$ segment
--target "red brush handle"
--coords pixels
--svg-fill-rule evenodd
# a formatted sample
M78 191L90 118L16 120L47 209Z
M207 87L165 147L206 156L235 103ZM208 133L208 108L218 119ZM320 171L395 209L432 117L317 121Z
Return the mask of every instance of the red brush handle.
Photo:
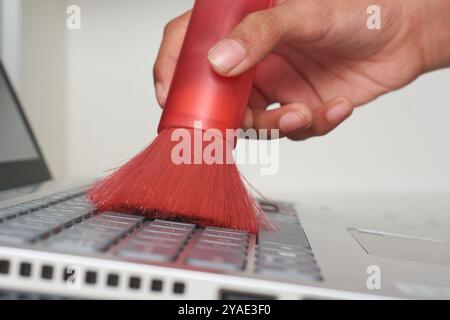
M223 132L227 129L235 129L241 127L245 113L252 85L255 70L251 70L239 76L229 78L218 75L211 67L207 58L208 52L213 46L236 26L249 13L269 8L273 0L196 0L192 13L191 20L186 35L158 129L159 133L162 129L178 127L194 128L194 121L202 121L203 129L217 128Z

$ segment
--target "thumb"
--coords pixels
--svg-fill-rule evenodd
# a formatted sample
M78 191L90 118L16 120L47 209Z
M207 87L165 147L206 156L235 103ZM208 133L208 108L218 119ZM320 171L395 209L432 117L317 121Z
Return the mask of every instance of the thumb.
M247 15L242 22L223 39L216 44L208 53L208 58L213 68L220 74L226 76L236 76L248 70L267 57L274 49L279 44L290 39L305 40L321 29L320 25L317 20L319 10L321 10L320 6L316 0L305 0L301 1L286 1L272 8Z
M253 13L246 16L242 22L223 39L216 44L208 53L208 58L213 68L220 74L227 76L234 76L243 72L265 58L283 38L284 29L281 16L278 11L274 8Z

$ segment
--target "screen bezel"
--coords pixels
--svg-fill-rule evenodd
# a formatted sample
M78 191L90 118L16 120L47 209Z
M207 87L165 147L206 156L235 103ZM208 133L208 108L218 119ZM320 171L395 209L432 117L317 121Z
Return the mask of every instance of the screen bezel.
M5 70L1 61L0 62L0 71L1 75L5 80L7 88L11 95L17 110L25 126L38 156L36 159L12 161L0 163L0 190L4 190L43 182L51 179L51 175L42 154L36 139L28 122L19 100Z

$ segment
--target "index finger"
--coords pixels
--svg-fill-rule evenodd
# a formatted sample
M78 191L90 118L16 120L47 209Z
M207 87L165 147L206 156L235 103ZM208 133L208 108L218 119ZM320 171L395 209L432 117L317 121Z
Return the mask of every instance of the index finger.
M158 102L162 108L164 106L169 88L175 69L191 15L191 10L172 20L165 26L163 38L153 70L155 90Z

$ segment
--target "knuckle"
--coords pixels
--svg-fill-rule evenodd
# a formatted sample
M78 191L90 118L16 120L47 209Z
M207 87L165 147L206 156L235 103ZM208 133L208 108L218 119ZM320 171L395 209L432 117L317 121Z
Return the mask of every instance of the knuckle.
M280 34L277 20L275 16L269 11L265 11L261 12L257 12L247 15L244 19L242 24L247 32L244 32L242 41L246 42L250 42L254 39L266 43L272 43L277 40Z
M174 19L170 21L165 25L164 29L163 34L166 35L172 32L172 29L173 31L177 23L177 19L179 19L177 18L175 19Z

